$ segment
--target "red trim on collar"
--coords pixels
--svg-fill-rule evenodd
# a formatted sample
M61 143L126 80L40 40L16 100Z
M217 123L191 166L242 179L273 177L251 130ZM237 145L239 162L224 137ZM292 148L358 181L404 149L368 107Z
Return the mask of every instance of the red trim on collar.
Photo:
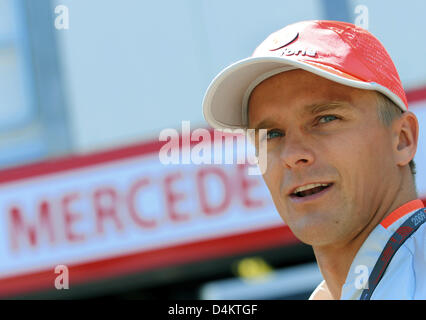
M381 223L382 226L386 229L396 221L405 215L415 210L417 210L424 207L423 203L420 199L416 199L409 202L401 206L389 214Z

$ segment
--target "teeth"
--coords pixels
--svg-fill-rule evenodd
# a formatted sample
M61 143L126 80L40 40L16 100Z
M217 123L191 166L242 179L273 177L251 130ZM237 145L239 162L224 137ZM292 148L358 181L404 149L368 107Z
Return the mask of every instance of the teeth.
M294 193L296 193L311 189L317 187L321 186L325 186L326 187L330 185L328 184L322 184L316 183L318 184L311 184L299 187L296 189L295 189Z

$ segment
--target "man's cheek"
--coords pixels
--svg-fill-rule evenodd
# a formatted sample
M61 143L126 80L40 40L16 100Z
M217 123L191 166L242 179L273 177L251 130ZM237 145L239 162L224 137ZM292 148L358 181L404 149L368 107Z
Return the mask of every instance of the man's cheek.
M265 171L263 174L263 178L266 184L270 190L276 189L275 185L279 185L277 186L279 187L282 174L279 170L279 168L277 165L277 163L268 157L267 166Z
M273 178L273 175L269 174L265 174L263 177L266 185L269 190L270 194L274 197L278 194L279 194L279 188L280 190L279 184L277 180Z
M274 203L277 209L281 206L282 199L280 199L281 197L282 192L281 181L279 176L273 172L269 170L267 170L267 171L263 176L264 181L268 189Z

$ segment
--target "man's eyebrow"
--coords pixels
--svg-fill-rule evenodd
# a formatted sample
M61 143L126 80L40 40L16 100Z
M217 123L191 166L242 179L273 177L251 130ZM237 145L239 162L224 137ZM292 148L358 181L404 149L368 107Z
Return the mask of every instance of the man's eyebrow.
M276 126L276 121L273 120L275 119L267 118L258 123L255 128L256 132L260 129L264 129L269 128Z
M348 103L341 101L330 101L332 102L316 103L308 105L303 107L303 113L313 114L317 114L325 111L329 111L337 109L344 110L348 110L352 109ZM260 129L265 129L273 127L277 125L275 118L267 118L258 123L254 128L256 131Z
M348 103L341 101L330 101L332 102L316 103L305 106L304 107L304 113L316 114L319 113L326 111L335 110L335 109L346 110L352 109Z

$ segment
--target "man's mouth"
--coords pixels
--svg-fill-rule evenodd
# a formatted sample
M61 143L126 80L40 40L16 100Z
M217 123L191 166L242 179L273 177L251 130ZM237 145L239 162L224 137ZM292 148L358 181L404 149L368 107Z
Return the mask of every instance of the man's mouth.
M326 189L327 189L331 187L333 183L312 183L314 184L310 184L299 187L298 187L289 195L293 198L302 198L311 196L320 193Z

